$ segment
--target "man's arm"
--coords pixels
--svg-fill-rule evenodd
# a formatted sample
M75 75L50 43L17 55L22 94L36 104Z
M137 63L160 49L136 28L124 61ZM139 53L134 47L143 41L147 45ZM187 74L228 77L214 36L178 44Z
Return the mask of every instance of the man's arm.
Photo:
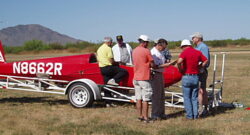
M162 68L167 67L171 65L175 65L177 62L177 60L167 63L165 63L161 65L158 66L158 68Z
M117 66L119 66L119 62L114 61L114 59L112 58L110 58L110 63L111 61L112 65Z
M115 44L112 48L112 53L113 51L112 55L113 53L113 60L117 62L120 61L120 51L118 45L119 44Z
M202 47L200 51L201 51L204 56L205 56L208 60L210 56L209 55L209 48L207 47Z
M208 60L206 56L204 56L201 52L201 57L202 65L201 63L202 68L206 67L207 63L208 65Z
M208 62L208 60L206 60L202 63L202 67L205 68Z
M183 73L184 73L184 70L182 68L183 59L182 58L178 58L177 62L177 66L180 72Z
M150 67L152 68L156 68L156 66L153 60L150 62Z
M114 58L110 58L110 63L114 64L115 63Z
M130 55L129 60L130 58L129 63L126 63L126 65L131 66L133 65L132 52L133 51L132 47L128 44L125 45L128 47L129 57Z

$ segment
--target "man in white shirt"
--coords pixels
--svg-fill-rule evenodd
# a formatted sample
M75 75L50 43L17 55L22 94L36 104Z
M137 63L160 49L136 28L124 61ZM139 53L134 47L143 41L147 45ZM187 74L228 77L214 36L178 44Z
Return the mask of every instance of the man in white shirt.
M165 119L166 118L165 111L165 99L164 82L164 78L163 74L164 70L164 67L167 67L171 64L169 63L165 63L166 61L165 57L163 53L163 52L168 44L167 40L166 40L162 38L156 41L155 40L155 45L151 50L151 55L153 56L154 62L156 66L153 70L153 74L151 79L153 91L152 100L152 109L151 118L155 120ZM172 64L174 64L173 62Z
M112 49L114 57L114 61L119 63L121 65L132 65L132 56L131 58L132 53L132 49L130 45L126 43L123 42L123 38L122 35L118 35L117 37L116 35L117 43L117 44L112 47Z

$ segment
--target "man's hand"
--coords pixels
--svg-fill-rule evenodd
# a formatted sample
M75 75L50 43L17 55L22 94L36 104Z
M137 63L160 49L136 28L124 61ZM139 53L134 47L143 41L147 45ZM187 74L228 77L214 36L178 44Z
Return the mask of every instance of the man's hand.
M177 63L178 68L181 73L184 74L184 69L182 67L183 59L182 58L178 58Z
M126 63L120 62L119 61L119 65L126 65Z
M177 60L170 62L170 65L175 65L177 62Z

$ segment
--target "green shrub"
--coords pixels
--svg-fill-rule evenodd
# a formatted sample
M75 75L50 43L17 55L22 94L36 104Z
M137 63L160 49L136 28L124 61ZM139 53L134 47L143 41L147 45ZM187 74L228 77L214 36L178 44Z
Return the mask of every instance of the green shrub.
M47 45L43 44L43 42L39 40L29 40L31 41L26 41L24 44L24 50L29 51L35 51L48 50L49 48Z
M168 44L168 49L174 49L180 47L181 43L181 41L169 41Z
M84 41L80 42L74 43L67 43L65 46L66 49L71 48L86 49L84 48L90 47L96 45L96 44Z
M128 42L129 45L133 48L137 47L139 44L138 42Z
M7 53L11 53L11 46L3 46L4 52Z
M211 41L205 41L206 44L211 47L226 47L228 44L226 40L213 40Z
M50 49L55 50L61 50L65 49L65 47L59 43L52 43L48 45Z
M250 45L250 39L242 38L232 41L232 43L230 44L235 45Z
M72 47L67 49L69 50L68 51L71 53L77 53L81 51L77 48Z
M92 46L87 48L87 49L93 51L91 52L96 52L100 46L101 45L94 45Z
M181 41L172 41L168 42L168 48L170 49L174 49L179 46L180 46ZM128 42L128 43L133 49L139 45L139 43L137 42ZM150 42L148 48L152 48L154 46L154 42Z
M46 44L39 40L31 40L26 42L25 42L23 46L4 46L4 49L6 53L19 53L23 51L35 51L35 52L47 50L61 50L66 49L70 51L68 52L74 53L79 52L82 50L86 49L86 51L92 51L96 52L97 50L103 43L93 43L85 41L83 41L75 43L67 43L66 45L62 45L59 43L54 43ZM229 45L250 45L250 39L242 38L234 40L231 39L221 40L214 40L204 41L208 46L213 47L225 47ZM174 49L179 47L181 43L181 41L168 41L168 48L170 49ZM128 42L128 44L130 44L133 49L139 45L139 43L137 42ZM154 46L154 42L150 42L148 48L150 49Z
M23 51L23 46L4 46L4 52L7 53L17 54Z

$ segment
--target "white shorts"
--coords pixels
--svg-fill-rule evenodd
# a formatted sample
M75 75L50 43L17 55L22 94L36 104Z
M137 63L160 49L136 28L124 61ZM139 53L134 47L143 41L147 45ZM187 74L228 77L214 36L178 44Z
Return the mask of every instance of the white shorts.
M137 81L139 80L133 80L133 84L135 89L135 96L137 100L149 101L151 100L152 92L152 88L149 80Z

